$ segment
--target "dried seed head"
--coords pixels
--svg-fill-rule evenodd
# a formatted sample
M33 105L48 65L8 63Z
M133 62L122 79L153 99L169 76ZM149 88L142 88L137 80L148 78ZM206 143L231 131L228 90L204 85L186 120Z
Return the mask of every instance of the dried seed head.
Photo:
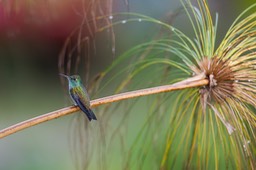
M234 84L233 86L234 80L234 73L230 68L228 60L223 60L217 57L209 58L205 57L201 62L199 62L197 67L192 68L193 72L197 75L203 72L208 79L209 81L209 85L201 88L200 91L202 102L204 109L207 102L211 102L212 100L219 103L223 102L226 98L231 97L234 93Z

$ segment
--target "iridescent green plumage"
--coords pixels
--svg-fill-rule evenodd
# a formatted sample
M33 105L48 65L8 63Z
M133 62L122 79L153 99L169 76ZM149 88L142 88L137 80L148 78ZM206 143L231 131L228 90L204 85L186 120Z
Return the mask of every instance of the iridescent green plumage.
M69 93L72 100L74 104L78 106L87 116L90 122L93 118L93 120L97 120L96 116L90 108L90 99L88 94L85 88L82 83L80 76L76 75L68 76L63 74L59 74L67 78L69 82Z

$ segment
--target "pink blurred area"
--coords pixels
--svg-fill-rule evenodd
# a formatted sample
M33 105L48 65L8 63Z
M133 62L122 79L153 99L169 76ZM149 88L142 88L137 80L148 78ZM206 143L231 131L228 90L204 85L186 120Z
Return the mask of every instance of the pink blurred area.
M0 35L2 36L13 37L21 35L33 35L38 34L41 36L45 36L53 38L63 38L67 36L80 22L82 18L78 13L87 7L81 7L81 0L42 0L38 1L24 0L2 0L0 3Z

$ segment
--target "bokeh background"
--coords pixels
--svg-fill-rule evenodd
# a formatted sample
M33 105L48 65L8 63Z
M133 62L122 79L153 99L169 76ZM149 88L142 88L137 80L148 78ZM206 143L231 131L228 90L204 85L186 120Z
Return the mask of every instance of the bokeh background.
M16 0L2 0L0 3L0 83L0 130L15 123L59 109L70 104L60 82L58 67L58 56L66 39L69 35L81 22L82 18L76 13L83 0L65 0L59 1L49 0L41 2L25 0L20 1ZM68 132L70 123L73 115L70 115L35 126L2 139L0 139L0 169L6 170L53 169L71 170L75 168L72 162L68 140ZM128 24L114 28L116 40L116 55L114 58L111 52L111 38L98 33L95 37L96 46L95 51L91 56L90 71L90 77L95 76L99 72L103 70L122 53L135 45L146 41L153 38L158 30L154 27L149 27L143 23L132 23L133 29ZM140 13L164 20L168 19L167 16L181 6L179 0L129 0L127 5L125 0L114 0L112 5L113 7L113 12L127 12L127 11ZM219 15L218 34L219 42L233 21L246 7L255 2L254 0L247 0L243 1L237 0L229 1L213 0L209 0L210 8L214 15L217 11ZM186 26L187 21L182 13L172 21L173 25L190 34L189 27Z

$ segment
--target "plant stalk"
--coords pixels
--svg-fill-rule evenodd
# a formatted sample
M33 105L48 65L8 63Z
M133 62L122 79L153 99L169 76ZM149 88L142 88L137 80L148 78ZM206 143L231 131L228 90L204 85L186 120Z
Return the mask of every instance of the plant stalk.
M151 88L149 88L123 93L118 94L93 100L91 102L91 107L96 107L101 105L115 102L132 98L154 94L173 91L178 90L203 86L208 85L209 81L205 77L203 74L201 74L194 77L186 79L177 83L170 85L159 86ZM1 138L5 137L22 130L33 126L41 123L61 117L67 115L71 114L80 110L78 106L70 106L51 112L47 113L43 115L30 119L24 121L16 124L12 126L6 128L0 131L0 138Z

